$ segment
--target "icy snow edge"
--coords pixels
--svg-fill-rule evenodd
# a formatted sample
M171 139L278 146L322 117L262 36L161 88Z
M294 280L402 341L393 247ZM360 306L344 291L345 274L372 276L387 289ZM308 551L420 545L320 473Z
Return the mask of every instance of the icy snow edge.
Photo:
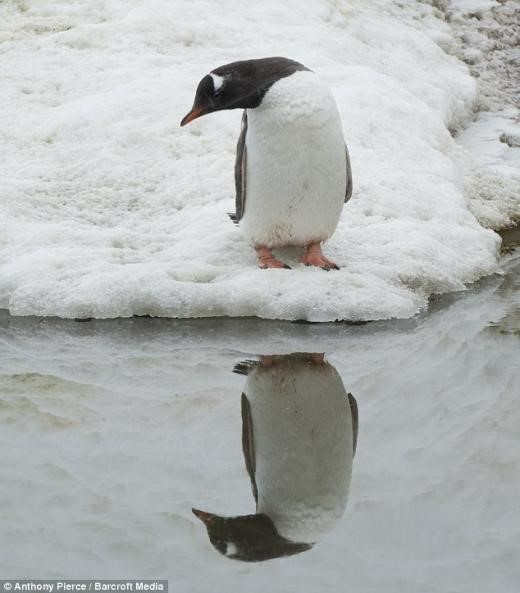
M91 3L43 1L25 4L23 12L13 4L0 5L5 74L0 83L7 99L0 121L4 137L0 205L0 304L13 314L103 318L146 314L172 317L241 316L318 321L342 319L363 320L412 316L426 306L430 294L463 289L481 276L497 272L498 235L481 227L467 208L455 144L448 130L461 127L470 117L477 87L463 64L440 48L451 44L451 31L430 6L410 0L396 3L363 0L349 4L303 1L249 3L235 0L221 4L192 1L186 10L165 1ZM253 252L226 214L233 206L233 163L240 113L226 112L202 118L182 130L177 124L190 106L198 79L215 67L231 60L280 54L299 60L320 74L332 87L342 117L354 173L354 196L344 209L341 222L325 250L343 269L328 273L299 265L295 250L284 256L293 270L258 270Z

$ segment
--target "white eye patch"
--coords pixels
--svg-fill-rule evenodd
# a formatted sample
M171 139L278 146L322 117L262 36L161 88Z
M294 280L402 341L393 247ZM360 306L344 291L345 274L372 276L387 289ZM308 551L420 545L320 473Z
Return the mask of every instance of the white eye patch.
M225 556L230 556L236 554L238 550L237 546L234 543L230 542L226 542Z
M216 91L220 90L224 83L225 78L221 76L211 73L210 76L212 77L214 86L214 90Z

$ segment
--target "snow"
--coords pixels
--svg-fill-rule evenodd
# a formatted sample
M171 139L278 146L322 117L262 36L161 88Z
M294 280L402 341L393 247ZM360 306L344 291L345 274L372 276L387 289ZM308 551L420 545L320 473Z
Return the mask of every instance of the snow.
M450 4L455 8L462 11L467 12L478 12L483 10L487 10L491 8L496 7L499 3L495 0L451 0Z
M499 114L486 112L481 113L475 122L458 136L458 142L474 152L482 164L506 177L520 176L520 135L518 135L518 125L512 124L518 113L514 109L504 110Z
M0 305L16 315L55 315L63 317L108 317L142 315L181 317L254 315L266 318L324 320L410 317L426 307L429 295L462 289L477 278L497 271L498 236L480 225L468 207L466 167L461 166L461 150L447 130L460 130L470 121L477 98L477 85L464 64L443 49L457 45L451 29L433 6L413 1L357 0L347 4L321 1L245 2L133 0L79 1L21 1L0 4L3 108L0 117L2 140L0 214ZM298 265L295 250L285 255L294 270L257 270L253 251L227 217L234 204L233 163L241 113L227 111L202 118L181 129L179 120L190 109L197 82L210 70L228 61L281 54L312 67L332 88L342 119L353 166L354 193L325 252L343 268L331 274ZM492 194L493 205L504 196Z
M461 43L454 47L454 53L468 64L472 73L478 80L479 90L475 120L457 136L457 143L465 149L464 160L460 167L466 169L465 178L469 207L482 224L494 228L507 226L520 219L520 112L518 98L519 61L518 38L520 18L520 8L515 0L503 0L499 3L476 0L452 0L446 13L453 30Z
M520 114L518 109L510 108L494 112L484 111L480 113L476 121L457 137L458 144L466 148L470 156L463 165L468 169L465 178L467 185L467 193L471 198L469 207L482 224L492 228L498 228L520 218L520 125L517 119Z

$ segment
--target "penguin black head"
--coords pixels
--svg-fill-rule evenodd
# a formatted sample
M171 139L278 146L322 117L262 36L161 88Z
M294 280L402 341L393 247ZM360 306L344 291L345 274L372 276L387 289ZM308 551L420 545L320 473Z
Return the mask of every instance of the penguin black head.
M259 514L231 517L223 517L192 508L194 514L205 524L211 544L222 554L229 558L243 561L254 562L267 560L296 554L311 549L312 544L293 542L282 537L277 531L271 519L266 514Z
M215 111L238 108L245 109L253 109L260 105L266 92L275 82L300 70L308 70L305 66L295 61L281 57L272 57L259 59L239 61L221 66L213 70L200 81L196 91L195 99L192 109L182 120L180 125L183 126L201 116Z

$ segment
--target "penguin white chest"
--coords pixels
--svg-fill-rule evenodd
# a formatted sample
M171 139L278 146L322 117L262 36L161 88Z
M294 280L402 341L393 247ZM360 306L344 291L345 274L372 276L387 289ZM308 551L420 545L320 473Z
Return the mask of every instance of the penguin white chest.
M245 390L251 409L256 470L255 474L258 491L257 512L269 516L282 536L295 541L314 542L331 529L344 512L348 496L352 468L354 435L352 417L345 388L337 371L330 364L318 365L288 362L279 364L271 369L259 368L249 375Z
M247 161L246 166L246 200L244 214L240 224L245 235L252 244L273 247L287 245L305 245L311 242L327 240L335 230L343 207L347 180L345 146L340 118L331 90L311 71L300 71L276 82L268 91L259 107L248 110L248 126L246 138Z

